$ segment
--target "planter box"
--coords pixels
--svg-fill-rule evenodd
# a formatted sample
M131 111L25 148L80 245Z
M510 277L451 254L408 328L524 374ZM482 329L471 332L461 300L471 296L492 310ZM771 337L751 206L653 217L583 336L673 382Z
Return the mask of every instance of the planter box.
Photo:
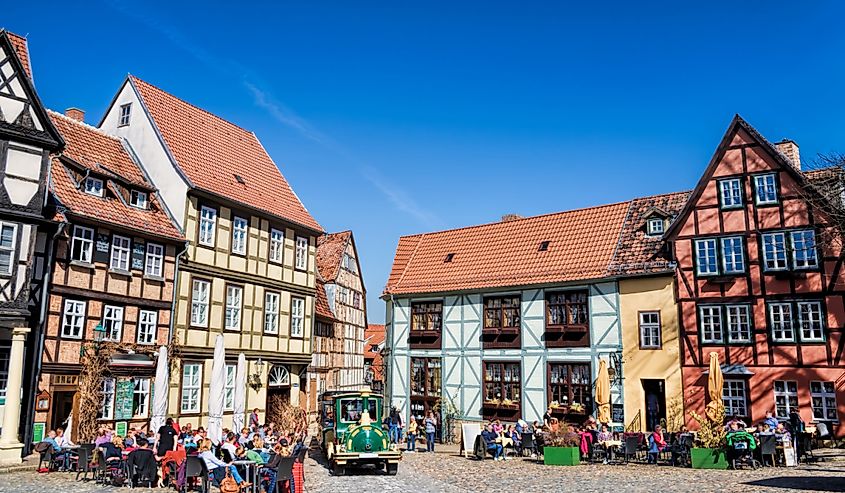
M724 450L719 449L699 448L691 448L691 457L692 467L696 469L721 469L723 470L728 468L728 464Z
M551 465L572 466L580 464L580 451L578 447L551 447L547 446L543 448L544 464L547 465Z

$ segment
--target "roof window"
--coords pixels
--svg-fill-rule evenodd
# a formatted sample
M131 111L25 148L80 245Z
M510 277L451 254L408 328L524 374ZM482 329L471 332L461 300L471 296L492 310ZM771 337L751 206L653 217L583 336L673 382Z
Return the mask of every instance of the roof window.
M542 241L539 246L538 251L547 251L550 244L550 241Z
M450 263L453 261L455 253L448 253L445 258L444 261L444 263Z

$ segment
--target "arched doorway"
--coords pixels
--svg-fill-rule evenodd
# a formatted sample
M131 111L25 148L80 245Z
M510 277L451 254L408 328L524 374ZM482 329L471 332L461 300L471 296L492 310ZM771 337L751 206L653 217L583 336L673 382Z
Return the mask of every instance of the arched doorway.
M273 365L270 369L268 375L267 404L267 422L282 423L285 411L289 409L291 388L290 383L290 373L288 368L283 365Z

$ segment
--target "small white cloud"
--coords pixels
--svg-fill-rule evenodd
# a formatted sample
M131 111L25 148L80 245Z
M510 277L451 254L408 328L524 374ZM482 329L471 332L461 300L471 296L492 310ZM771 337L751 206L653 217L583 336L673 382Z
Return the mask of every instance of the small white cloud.
M424 209L420 206L402 189L382 176L376 169L370 166L361 166L361 173L367 181L368 181L393 204L395 208L414 217L421 223L429 227L436 227L440 222L436 215Z

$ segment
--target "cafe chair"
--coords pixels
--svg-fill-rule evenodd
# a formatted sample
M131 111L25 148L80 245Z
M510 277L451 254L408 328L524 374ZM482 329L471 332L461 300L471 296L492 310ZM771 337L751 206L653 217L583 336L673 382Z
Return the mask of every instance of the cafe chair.
M526 450L530 453L536 454L536 446L533 433L521 433L522 443L520 452L523 457Z
M767 463L767 456L771 456L771 465L776 467L777 463L776 459L777 441L777 437L773 434L759 434L760 446L761 463L764 467Z
M631 457L638 461L639 457L639 437L635 436L629 436L625 437L623 453L625 457L625 463L628 464Z
M201 493L209 493L209 472L203 459L197 456L187 456L186 458L185 475L186 481L183 488L183 492L187 491L189 482L198 481L199 483Z
M95 469L92 466L92 454L93 450L84 447L80 447L75 458L76 466L76 475L75 480L79 481L81 474L84 481L88 481L89 480L88 476L89 472L93 474Z
M275 491L280 492L285 491L284 487L293 482L293 468L295 460L295 457L285 457L280 460L277 470Z

